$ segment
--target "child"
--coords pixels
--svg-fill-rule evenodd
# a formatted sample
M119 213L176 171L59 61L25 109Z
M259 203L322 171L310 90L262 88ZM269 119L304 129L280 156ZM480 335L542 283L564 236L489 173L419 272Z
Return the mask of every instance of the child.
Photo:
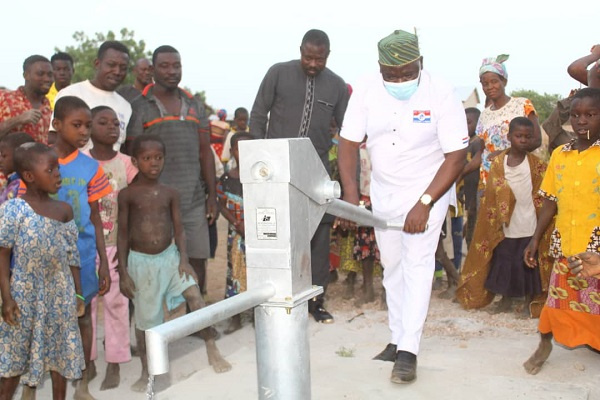
M377 266L377 272L380 273L380 259L379 250L375 238L375 233L373 227L357 227L353 239L352 257L356 263L344 263L344 268L350 271L347 276L344 298L352 297L354 293L353 289L357 272L361 270L363 275L362 297L355 302L355 306L360 306L365 303L369 303L375 300L373 281L374 272ZM366 140L359 145L360 172L359 177L360 205L366 209L371 210L370 190L371 172L371 164L366 145Z
M10 133L0 139L0 170L7 178L7 185L0 193L0 205L12 198L18 197L21 187L21 193L25 190L18 175L15 171L13 156L14 150L25 143L32 143L36 141L28 134L23 132L17 132L13 133Z
M83 315L84 307L79 268L79 258L76 244L78 232L73 216L73 210L67 203L50 199L49 194L55 194L61 186L58 158L55 152L46 145L38 143L28 143L15 150L15 164L17 171L28 187L22 197L8 200L0 208L0 290L2 298L2 319L0 323L0 338L3 348L0 370L0 399L12 399L20 380L29 387L40 384L46 371L51 373L54 399L66 399L66 379L79 379L85 366L80 334L77 323L78 312ZM13 266L9 273L12 252Z
M248 119L249 121L249 113L247 109L243 107L240 107L235 110L234 115L233 125L225 140L221 156L221 160L226 166L225 170L230 170L236 166L235 160L232 158L231 149L231 139L235 133L242 132L249 132Z
M540 268L530 268L523 263L523 254L536 228L536 213L542 204L538 192L546 166L544 162L528 152L531 147L534 127L531 121L524 117L517 117L510 121L507 137L511 143L509 149L503 151L492 161L492 165L479 212L473 240L463 267L461 284L457 290L457 297L464 308L480 308L490 303L496 294L503 295L502 299L492 313L511 311L513 297L526 297L527 307L523 307L523 315L530 312L529 306L535 296L546 290L551 264L546 253L540 256Z
M73 208L75 221L79 230L77 245L81 261L81 272L82 294L85 299L85 315L79 319L79 323L86 364L86 368L77 386L75 398L90 398L88 382L96 374L90 362L90 358L92 342L91 301L98 294L103 295L110 290L110 279L101 218L100 218L98 201L112 191L110 184L99 163L77 150L87 144L90 136L91 112L85 101L73 96L64 96L55 103L53 126L57 134L54 148L59 157L62 185L58 192L58 199L69 203ZM100 260L98 269L96 269L96 259L97 255Z
M221 156L223 149L225 138L230 128L229 124L225 121L226 117L226 110L220 109L217 114L219 119L217 120L210 121L210 134L211 148L215 165L216 181L222 176L225 171L223 163L221 161ZM216 218L208 225L210 256L210 258L214 258L216 253L216 249L218 245L218 233L216 219ZM207 294L207 280L205 276L201 277L202 285L201 290L202 294ZM202 274L206 274L205 270ZM204 267L206 269L206 263Z
M536 230L524 254L525 262L531 266L537 265L533 256L537 248L541 249L541 235L556 216L550 251L555 260L550 280L549 295L541 313L538 329L541 335L539 347L523 365L529 374L537 374L552 351L552 338L566 347L586 345L600 352L600 279L576 275L569 271L567 257L586 251L600 252L600 207L598 202L600 190L598 163L600 159L600 89L583 88L574 95L570 110L572 128L577 136L575 140L559 147L552 153L547 173L540 188L540 193L544 199Z
M122 189L118 196L119 210L118 241L118 268L120 276L120 285L122 293L133 301L135 309L136 338L142 364L142 373L140 378L131 388L136 391L145 391L148 379L148 372L145 343L145 335L143 331L163 323L163 301L171 311L185 301L193 312L205 305L197 284L195 274L189 264L186 249L185 235L180 215L179 194L175 189L160 183L158 179L164 166L165 146L160 137L150 134L145 134L134 138L131 149L132 162L140 170L135 180L126 188ZM209 362L216 372L226 372L232 367L220 354L209 327L200 332L205 341Z
M227 269L226 288L225 299L234 296L242 292L246 291L246 269L245 254L244 231L244 219L242 185L239 176L239 154L238 143L242 140L252 140L253 136L245 132L239 132L234 135L231 140L231 152L236 162L236 167L225 173L219 180L217 187L217 192L221 214L226 218L229 223L228 229L227 252ZM241 328L241 314L237 314L231 318L229 326L225 329L224 333L229 334Z
M214 120L210 122L210 138L211 146L215 152L217 156L218 160L221 160L222 153L226 136L230 129L229 123L221 120Z
M249 118L249 113L247 109L243 107L240 107L235 110L234 115L234 125L232 129L236 132L249 132L249 128L248 124Z
M465 237L467 244L468 248L472 240L477 214L477 190L479 183L479 170L481 161L480 157L476 157L481 151L483 143L479 137L475 133L480 113L479 109L472 107L465 109L469 138L469 144L467 148L467 162L457 181L463 180L464 184L463 187L464 203L467 219Z
M353 259L353 241L354 235L350 238L347 231L343 231L332 226L330 235L329 258L329 283L337 282L339 278L338 270L340 267L342 258L341 247L342 243L346 245L345 249L344 260ZM332 144L328 153L328 157L330 172L330 180L340 182L339 171L337 165L338 158L339 128L334 117L332 117L330 123L329 129Z
M133 166L130 157L113 149L119 137L119 120L115 112L109 106L98 106L91 110L92 117L91 138L93 145L92 149L85 153L99 162L100 166L104 171L112 188L112 193L100 199L98 205L103 227L104 238L109 265L111 288L102 298L104 319L104 337L105 357L107 365L105 378L101 385L100 391L117 387L120 381L119 364L130 361L129 308L129 300L119 291L119 276L117 270L117 237L118 205L117 198L119 191L127 186L133 179L137 173L137 169ZM97 323L97 306L98 298L94 297L91 304L93 335L90 361L92 365L97 357L96 341ZM101 266L98 258L97 267Z

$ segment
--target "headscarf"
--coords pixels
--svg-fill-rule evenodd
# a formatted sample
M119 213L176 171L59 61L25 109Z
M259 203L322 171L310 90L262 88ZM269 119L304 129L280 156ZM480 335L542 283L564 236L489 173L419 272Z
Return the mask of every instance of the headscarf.
M417 60L420 56L418 41L417 35L401 30L396 30L391 34L378 42L379 62L381 65L388 66L402 66Z
M217 111L217 116L220 121L226 121L227 115L227 111L225 109L221 109Z
M501 54L496 57L491 57L483 59L482 64L479 70L479 77L481 77L484 73L488 72L492 72L497 74L507 79L508 77L507 71L504 62L509 59L509 55L505 54Z

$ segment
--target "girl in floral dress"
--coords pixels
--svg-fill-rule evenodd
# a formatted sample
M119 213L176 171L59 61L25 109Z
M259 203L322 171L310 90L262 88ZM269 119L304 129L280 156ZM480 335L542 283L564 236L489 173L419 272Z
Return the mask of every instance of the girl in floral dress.
M37 386L42 380L45 372L50 371L52 380L54 399L64 399L66 394L66 379L79 379L85 365L77 317L85 311L79 276L79 256L76 245L78 233L71 207L66 203L50 199L49 194L56 194L61 184L57 155L51 148L39 143L27 143L15 150L15 165L17 171L27 186L27 192L20 198L10 199L0 207L0 291L2 298L2 318L0 325L0 399L11 399L20 381L29 386Z

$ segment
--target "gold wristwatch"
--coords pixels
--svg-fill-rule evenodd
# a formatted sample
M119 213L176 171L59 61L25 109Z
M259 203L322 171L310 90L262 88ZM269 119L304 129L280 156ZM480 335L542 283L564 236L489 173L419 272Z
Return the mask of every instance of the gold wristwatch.
M432 196L426 193L419 198L420 203L431 208L433 207L434 203Z

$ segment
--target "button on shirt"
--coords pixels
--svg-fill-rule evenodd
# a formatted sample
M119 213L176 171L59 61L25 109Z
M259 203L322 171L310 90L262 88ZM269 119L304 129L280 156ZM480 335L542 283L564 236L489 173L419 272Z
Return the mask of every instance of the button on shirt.
M580 152L574 148L574 141L557 148L552 154L539 192L546 198L556 202L559 211L556 216L555 229L553 236L554 247L556 256L562 255L567 256L584 251L599 251L600 245L600 139L585 150Z
M368 134L367 147L372 165L371 196L375 213L392 217L404 215L411 209L428 187L444 160L444 154L466 148L469 140L464 110L453 89L449 84L433 78L426 71L422 71L419 87L413 96L407 101L398 100L390 95L385 89L383 79L380 73L367 76L356 84L348 106L341 132L341 137L354 142L360 142ZM446 195L451 196L451 204L455 204L454 187Z

